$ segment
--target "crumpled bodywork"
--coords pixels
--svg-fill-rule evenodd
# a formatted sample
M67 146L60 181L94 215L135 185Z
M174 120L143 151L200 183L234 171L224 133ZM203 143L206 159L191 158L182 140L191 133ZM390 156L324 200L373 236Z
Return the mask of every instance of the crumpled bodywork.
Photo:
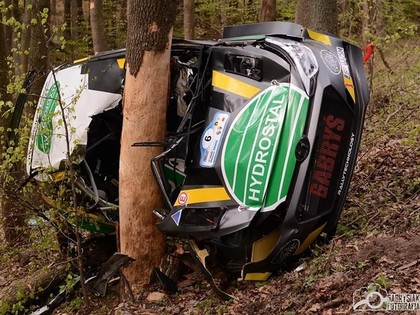
M125 56L114 52L113 58L102 59L98 57L65 65L54 70L48 75L41 94L37 108L31 134L30 148L28 153L27 172L30 174L38 170L43 170L47 169L56 170L60 169L60 164L67 159L67 140L72 154L76 149L81 150L76 158L80 159L84 155L88 142L88 128L94 116L117 107L121 100L122 85L124 76L124 61L118 61ZM66 139L63 118L63 112L66 123L70 126L69 139Z
M295 24L279 22L227 27L223 39L216 42L174 40L172 47L170 97L168 101L167 130L164 152L152 160L152 169L164 197L165 208L153 210L161 220L156 226L170 236L179 236L188 239L195 258L206 250L228 269L246 280L265 280L275 270L306 250L322 232L333 236L343 206L356 160L368 97L368 91L360 49L340 39L315 32ZM121 125L120 92L122 81L115 81L115 90L98 91L112 78L122 78L124 72L117 61L125 56L122 52L104 54L101 58L109 63L94 78L89 71L82 71L97 59L57 69L55 84L50 75L43 93L33 130L32 148L28 161L28 172L47 166L58 168L65 155L61 144L63 140L54 138L60 129L56 99L58 82L63 99L67 101L69 119L77 145L85 148L79 156L85 165L79 172L89 194L105 203L118 204L118 165ZM116 69L115 76L105 75L110 68ZM197 258L209 275L204 259ZM80 96L72 105L71 98L79 92ZM40 133L53 126L54 133ZM79 82L89 87L78 91ZM96 89L90 89L91 78L96 84Z
M166 211L158 212L163 221L157 224L160 229L170 235L181 235L197 241L197 250L210 249L229 270L240 273L240 278L248 280L265 280L269 275L292 257L301 254L323 231L330 236L334 234L348 188L360 140L365 110L368 102L368 93L360 49L339 39L312 31L292 23L269 23L225 28L225 37L219 44L206 48L204 53L210 69L202 69L208 76L209 84L205 100L196 106L191 118L203 117L204 123L199 132L189 135L187 146L189 150L185 162L185 180Z

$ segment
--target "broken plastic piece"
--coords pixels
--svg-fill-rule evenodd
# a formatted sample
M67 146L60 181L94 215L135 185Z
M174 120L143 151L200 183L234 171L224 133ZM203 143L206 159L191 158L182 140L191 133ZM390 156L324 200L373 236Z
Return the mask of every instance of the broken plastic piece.
M123 267L129 264L134 261L134 259L126 255L119 253L114 253L114 255L109 258L106 262L102 264L100 269L97 275L90 278L86 280L86 283L96 296L105 296L107 288L107 285L112 276L113 276Z
M58 294L49 302L45 305L30 314L33 315L43 315L52 314L55 309L63 303L66 299L66 295L69 294L68 288L62 288ZM75 290L78 286L80 281L80 277L78 277L74 278L75 282L71 290Z
M153 267L153 272L163 289L169 293L176 293L178 290L178 288L175 281L173 280L164 273L157 268L155 267Z
M217 286L211 273L206 267L205 264L205 259L208 255L208 253L206 249L202 250L200 250L194 240L190 239L189 240L189 244L191 251L191 255L194 261L196 262L200 269L202 273L214 291L221 299L226 300L234 299L235 297L223 291Z

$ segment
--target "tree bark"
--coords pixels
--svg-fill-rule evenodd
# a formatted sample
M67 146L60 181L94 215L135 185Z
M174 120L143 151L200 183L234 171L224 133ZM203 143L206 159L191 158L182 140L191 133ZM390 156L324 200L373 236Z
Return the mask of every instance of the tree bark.
M0 174L0 224L3 229L6 242L9 247L14 247L18 244L26 240L25 225L25 215L7 195L5 188L10 185L10 181L6 181L4 177L11 174ZM7 45L13 45L5 39L10 36L9 31L14 28L11 26L7 26L5 32L0 32L0 101L4 102L0 107L0 126L6 131L10 124L10 114L6 114L11 108L11 96L7 92L7 86L9 82L9 67L6 62L8 55ZM6 151L5 150L8 146L8 140L5 132L0 133L0 163L4 163L3 155ZM12 16L13 11L11 11L9 17Z
M194 13L195 3L194 5L194 0L184 0L183 5L184 3L184 38L187 39L193 39L194 37L195 18Z
M158 266L163 255L165 246L165 237L155 226L156 219L151 211L161 206L162 198L151 171L150 164L151 158L159 154L162 149L155 147L144 147L140 148L132 147L133 142L161 141L165 138L166 120L166 110L168 94L171 37L178 1L168 0L128 0L128 8L127 71L126 75L120 162L120 190L119 194L120 218L120 244L122 252L135 259L134 263L125 268L124 273L134 293L139 293L142 286L148 284L153 266Z
M8 9L3 13L4 17L8 20L13 17L16 21L20 21L19 2L18 0L5 0L4 3L4 7ZM11 51L14 46L13 39L13 33L14 25L9 25L5 27L5 36L4 40L5 40L6 51Z
M71 24L71 37L75 40L77 41L78 37L78 12L79 14L78 7L78 0L71 0Z
M275 21L277 17L276 0L262 0L259 15L259 22L262 22Z
M94 53L96 54L103 51L107 50L107 45L105 33L104 28L103 17L102 0L90 0L90 19L92 35Z
M29 68L37 71L37 76L31 89L31 95L35 95L35 98L31 98L31 101L36 102L40 94L47 74L51 67L49 63L49 50L47 45L47 41L44 30L44 27L41 22L42 17L39 15L45 8L49 10L49 0L32 0L32 10L33 14L32 19L34 19L38 22L32 26L31 34L31 38L29 64ZM29 115L33 116L35 108L33 110Z
M50 6L51 10L50 14L53 15L55 15L57 13L56 8L57 3L56 0L50 0Z
M15 75L19 75L21 71L20 69L21 59L21 55L17 52L21 50L18 46L19 42L15 37L15 28L17 23L21 23L21 14L19 8L19 0L4 0L4 7L7 8L3 14L4 18L8 21L14 19L12 20L17 21L5 26L5 39L6 51L12 51L12 55L14 63L14 71Z
M24 234L20 229L20 227L24 226L24 218L19 212L8 197L4 190L4 187L0 187L0 224L3 229L6 242L9 247L13 247L22 240L21 238ZM6 130L9 126L10 117L4 114L11 108L6 102L12 100L10 96L7 92L7 86L9 82L8 65L7 67L6 59L8 55L6 50L5 33L0 31L0 101L4 102L0 107L0 126ZM3 156L4 150L2 149L7 147L6 133L2 132L0 139L0 162L3 163ZM2 186L6 184L4 180L0 180Z
M23 25L24 29L22 32L21 46L21 50L24 52L28 50L29 50L30 46L31 38L31 23L32 9L30 9L25 6L24 10L23 19ZM22 54L20 62L21 62L21 74L26 74L28 71L28 63L29 59L28 55L24 53L25 54Z
M12 48L13 32L13 28L7 25L4 25L4 39L3 37L5 48L6 46L6 51L10 51ZM2 18L4 18L8 21L12 15L12 11L8 9L2 13ZM4 8L9 8L13 1L9 0L5 0L4 3Z
M64 36L67 40L71 39L71 0L64 0L64 22L66 23L66 27L64 31Z
M126 13L127 4L127 0L119 0L118 3L119 7L117 16L120 20L118 24L117 25L117 30L116 28L117 34L125 33L124 34L128 33L127 32L127 24L126 17L127 11ZM117 47L125 47L126 45L126 38L122 36L118 37L116 43Z
M7 54L5 38L5 32L3 32L3 28L0 28L0 100L4 101L6 96L7 86L9 82L8 75L8 68L6 60L8 54Z
M35 104L37 100L37 95L40 94L48 69L48 49L46 45L46 40L40 14L44 8L49 8L49 0L32 0L32 5L33 19L38 21L26 31L31 32L31 39L29 63L31 69L38 70L38 75L32 88L31 92L30 103ZM2 188L1 195L1 202L3 225L5 232L5 236L9 246L14 246L18 243L22 242L26 240L26 212L14 201L9 198ZM10 171L14 172L13 176L18 183L24 179L23 171L24 167L20 162L14 162ZM10 117L2 114L8 107L1 108L1 126L5 127L9 127L10 121ZM35 110L35 106L26 106L24 114L29 117L33 116ZM2 137L1 147L10 145L4 137ZM10 181L6 184L10 187Z
M223 27L227 26L229 22L228 17L226 13L227 5L227 0L220 0L220 4L221 8L220 13L221 11L220 16L222 27Z
M337 35L338 31L338 17L337 0L314 0L310 1L304 0L298 0L297 5L295 22L302 25L305 27L313 29L317 31L325 33L329 33L333 35Z

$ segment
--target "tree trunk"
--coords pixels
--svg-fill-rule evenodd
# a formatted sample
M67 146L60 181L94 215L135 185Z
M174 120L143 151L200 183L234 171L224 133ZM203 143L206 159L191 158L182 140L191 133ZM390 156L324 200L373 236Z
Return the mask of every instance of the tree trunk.
M8 198L4 190L4 187L0 187L0 225L2 226L4 233L6 242L8 246L13 247L23 239L20 237L24 235L20 229L20 227L24 226L24 217L20 215L16 208L12 206L15 204ZM5 32L0 32L0 101L6 102L10 100L10 96L7 92L7 86L9 82L8 67L6 61L8 55L6 49L5 36ZM10 109L8 105L4 104L0 108L0 126L6 130L9 126L9 116L3 114ZM3 163L3 148L7 147L6 133L2 132L0 139L0 162ZM4 180L0 180L2 186L6 184Z
M24 212L19 210L15 202L8 197L5 188L9 186L10 183L6 181L4 177L9 175L0 174L0 224L3 229L7 245L13 247L26 239L26 234L24 230L25 224L25 219ZM7 42L6 37L10 36L9 31L14 28L12 26L8 26L6 32L0 32L0 101L4 102L0 107L0 127L5 129L6 131L10 124L10 114L5 114L8 110L9 112L11 104L7 102L12 100L11 96L7 92L7 86L9 82L9 67L6 62L8 55L8 51L6 45L13 45ZM3 157L4 151L8 146L8 140L6 137L6 132L2 132L0 138L0 163L4 163Z
M64 31L64 36L66 40L72 39L71 38L71 0L64 0L64 21L66 25L66 27Z
M195 5L194 4L194 0L184 0L183 5L184 3L184 38L187 39L193 39L194 37L194 30L195 24L194 9Z
M71 37L75 40L77 41L78 39L78 0L71 0Z
M30 68L37 70L39 74L32 87L30 99L34 105L37 99L36 95L40 94L48 68L48 49L46 45L46 40L40 14L44 8L49 8L49 0L32 0L32 4L33 20L38 21L27 32L31 31L31 45L30 49L31 53L29 59ZM25 241L26 237L25 228L26 230L26 220L25 213L17 203L6 196L2 190L1 202L3 225L7 242L10 246L14 246L20 242ZM13 176L17 182L22 181L24 177L23 172L24 167L18 162L14 162L12 169L14 173ZM35 106L27 106L25 109L25 115L32 117L35 110ZM1 125L8 127L10 123L10 117L1 115ZM2 138L1 148L8 145L6 139ZM1 108L1 113L9 108ZM10 182L6 185L10 186Z
M56 8L56 4L57 6L56 0L50 0L50 6L51 10L50 13L51 15L55 15L57 13Z
M107 50L107 46L105 33L104 28L103 17L102 0L90 0L90 19L92 34L93 45L94 53L96 54L103 51Z
M220 4L221 8L220 12L220 16L222 27L223 27L227 26L229 22L228 17L226 13L227 7L227 0L220 0Z
M116 28L117 34L125 33L126 35L127 31L127 25L126 16L127 0L119 0L118 4L119 4L118 14L116 15L120 20L118 24L117 25L117 30ZM126 45L126 38L122 36L120 36L119 38L118 36L116 43L117 47L125 47Z
M338 31L338 17L337 0L314 0L310 1L304 0L298 0L297 4L296 15L296 23L303 25L305 27L313 29L317 31L325 33L329 33L333 35L337 35Z
M0 100L5 100L7 86L9 82L8 77L8 68L6 60L8 54L7 54L5 38L5 32L3 32L3 28L0 28Z
M122 252L135 259L134 263L125 268L124 273L135 294L139 293L142 286L148 284L153 266L158 266L163 255L165 246L165 237L155 226L156 219L151 211L161 206L162 198L151 171L150 164L151 158L159 154L162 149L155 147L144 147L140 148L132 147L133 142L161 141L165 138L166 120L166 113L169 79L170 52L172 29L176 15L177 1L169 0L128 0L128 24L127 55L127 66L128 70L126 76L120 162L120 202L120 244Z
M30 49L31 53L29 59L29 68L37 71L37 76L31 89L31 95L35 95L35 98L31 98L32 102L36 102L41 92L46 76L50 69L49 58L49 50L47 46L46 35L45 37L44 27L41 22L42 18L40 14L45 8L49 10L49 0L32 0L32 10L33 14L32 19L34 19L38 22L32 26L31 35L31 42ZM35 108L33 110L29 115L33 116Z
M12 47L13 33L13 27L4 25L4 30L4 39L3 37L5 48L6 46L6 51L11 51ZM8 9L3 12L2 13L2 18L4 18L8 21L12 15L12 11ZM9 0L5 0L4 7L5 8L9 8L13 1Z
M13 17L16 21L20 21L19 2L19 0L5 0L4 3L4 8L7 8L3 14L6 19L7 20L8 20ZM13 32L14 26L15 25L10 25L12 26L6 26L5 29L5 36L4 40L5 40L6 51L11 51L14 46L13 40L14 30Z
M3 16L7 21L12 19L16 21L14 24L12 21L12 25L5 26L5 38L6 51L12 51L12 55L14 63L14 71L15 75L19 75L21 71L19 67L21 63L21 55L18 53L22 50L19 47L19 42L16 38L15 29L16 24L21 23L21 15L19 9L19 0L5 0L3 6L8 9L3 11Z
M259 22L262 22L275 21L277 17L276 0L262 0L259 15Z
M56 26L56 27L62 24L62 20L63 16L60 13L59 7L57 3L57 0L50 0L50 8L49 19L52 26ZM58 29L55 33L56 36L59 37L61 36L61 33ZM54 42L52 38L51 39L49 44L54 46ZM51 30L49 32L51 35ZM49 29L51 29L50 26Z
M23 19L24 30L22 31L21 48L22 51L26 51L29 50L30 46L31 38L31 27L32 27L30 23L31 21L32 9L30 9L26 6L25 5ZM29 59L28 55L24 53L21 57L21 74L26 74L28 71L28 63Z
M82 5L83 17L85 22L90 28L90 0L82 0Z
M11 248L15 248L19 245L24 243L27 241L26 220L26 215L24 211L17 206L15 201L8 198L7 193L2 186L0 192L1 221L0 223L3 229L7 246Z

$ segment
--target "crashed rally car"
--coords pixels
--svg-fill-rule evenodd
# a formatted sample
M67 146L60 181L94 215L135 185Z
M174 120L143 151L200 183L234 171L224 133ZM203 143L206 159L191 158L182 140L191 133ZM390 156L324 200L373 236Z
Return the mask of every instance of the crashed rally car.
M165 207L153 211L161 220L156 226L169 236L180 236L188 240L193 256L206 273L205 256L214 255L227 268L245 280L264 280L291 257L302 254L322 232L332 236L335 232L355 164L369 94L360 49L340 39L313 31L291 23L275 22L226 27L221 41L174 40L172 48L170 98L168 102L167 131L164 152L151 161L154 174L164 197ZM57 177L66 159L66 150L61 113L57 102L62 102L67 120L73 131L70 135L70 149L77 162L77 185L89 198L85 205L87 213L97 220L96 224L85 223L85 227L111 233L118 214L118 169L122 113L122 97L125 71L124 64L125 50L105 53L56 68L47 78L39 103L33 126L27 166L28 174L40 181L46 180L46 172Z

